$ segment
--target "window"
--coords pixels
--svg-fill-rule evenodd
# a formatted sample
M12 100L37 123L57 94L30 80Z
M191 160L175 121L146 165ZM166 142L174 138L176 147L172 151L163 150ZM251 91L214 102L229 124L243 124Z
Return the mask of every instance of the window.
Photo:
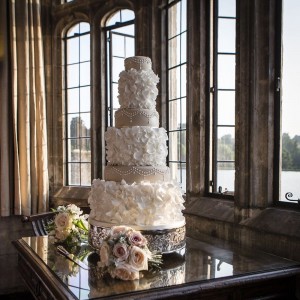
M108 100L107 105L108 109L107 126L114 126L114 113L119 108L118 95L118 81L120 72L124 70L124 59L135 55L134 21L134 12L130 10L120 10L111 16L106 25L107 35L107 63L108 67L107 74L107 78Z
M82 22L69 29L64 39L65 57L65 75L65 87L64 91L65 97L65 124L66 128L64 137L65 141L66 155L65 159L66 165L66 185L89 186L91 183L91 159L90 100L90 24Z
M235 57L236 9L236 5L235 0L217 0L211 2L212 6L211 35L212 40L211 59L211 70L212 70L210 82L211 103L210 120L210 171L209 187L208 189L210 193L218 193L226 195L233 195L234 191L235 169Z
M280 153L281 159L281 166L279 174L280 178L280 189L279 200L284 201L300 199L300 188L299 184L300 178L300 133L299 104L299 96L298 85L300 81L299 66L296 62L299 60L300 46L300 35L299 31L300 25L300 21L299 17L300 11L300 3L296 0L282 0L282 15L281 48L281 76L279 75L278 80L277 92L281 95L281 131L278 125L281 135L281 149ZM279 80L281 78L281 91Z
M186 103L187 99L186 90L186 67L187 63L186 50L187 23L186 18L186 0L179 1L170 1L167 11L168 21L167 31L168 43L167 63L168 89L168 126L169 146L168 162L171 172L172 178L180 183L183 190L185 191L186 187Z

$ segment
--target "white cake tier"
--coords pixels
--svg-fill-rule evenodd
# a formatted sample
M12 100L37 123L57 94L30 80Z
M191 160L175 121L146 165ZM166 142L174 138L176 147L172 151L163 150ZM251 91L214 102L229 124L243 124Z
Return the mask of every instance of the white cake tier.
M115 114L115 127L120 128L125 127L140 126L159 127L159 115L157 111L155 110L145 109L141 109L125 108L123 109L118 109Z
M104 174L105 181L113 181L120 182L124 179L127 183L131 183L135 182L138 183L142 181L156 182L159 181L170 181L170 171L169 167L165 166L159 166L155 167L149 166L106 166Z
M129 165L142 166L166 166L167 147L166 142L168 137L164 128L153 128L146 126L133 126L135 127L119 128L109 127L105 134L107 159L110 165L124 165L131 166Z
M106 181L97 179L93 181L90 195L88 200L91 210L89 220L110 224L134 226L136 228L140 228L144 230L177 228L185 223L185 219L182 213L184 200L182 196L182 191L176 182L159 182L151 183L146 181L132 184L128 184L123 180L119 183L112 181Z
M141 56L133 56L135 57L131 57L127 58L124 60L125 70L129 70L133 68L133 69L140 70L148 70L152 69L152 63L150 58L149 57Z
M151 70L141 70L131 69L127 71L122 71L119 76L118 87L119 95L118 97L121 108L134 108L155 109L156 103L156 98L158 94L158 90L156 86L159 81L158 76Z

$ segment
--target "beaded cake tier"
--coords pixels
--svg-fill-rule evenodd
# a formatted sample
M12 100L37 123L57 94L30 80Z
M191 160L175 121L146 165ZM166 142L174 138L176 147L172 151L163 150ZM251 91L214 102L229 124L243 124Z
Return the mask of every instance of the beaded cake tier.
M124 63L125 65L125 69L126 71L131 69L142 70L150 70L152 67L152 63L150 58L149 57L141 56L136 56L132 57L126 58Z
M115 116L115 127L118 128L136 126L142 126L159 127L159 115L157 111L156 110L146 109L134 109L127 108L123 109L120 109L116 111Z
M170 181L170 171L169 167L165 166L158 167L146 166L111 166L109 165L105 167L104 176L105 180L110 181L114 181L119 182L124 180L128 183L132 183L134 182L138 183L142 181L156 182L159 181Z

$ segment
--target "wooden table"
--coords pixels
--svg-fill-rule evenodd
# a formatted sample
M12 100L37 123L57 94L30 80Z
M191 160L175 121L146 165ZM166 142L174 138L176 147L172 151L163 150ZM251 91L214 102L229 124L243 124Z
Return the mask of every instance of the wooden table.
M107 277L101 278L96 267L98 258L98 254L90 252L83 261L90 266L90 270L85 270L76 266L70 261L53 251L53 245L48 244L48 237L28 237L12 242L18 251L18 267L23 279L33 295L38 299L77 299L197 299L259 299L297 299L296 295L299 291L300 281L300 263L253 250L241 248L235 245L231 245L219 240L206 237L196 240L188 238L185 253L176 253L165 256L163 268L157 274L145 273L143 278L138 281L126 281L114 280Z

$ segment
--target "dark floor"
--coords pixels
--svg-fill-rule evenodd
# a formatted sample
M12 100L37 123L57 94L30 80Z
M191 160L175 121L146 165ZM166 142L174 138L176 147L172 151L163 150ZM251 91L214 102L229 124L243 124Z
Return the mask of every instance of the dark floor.
M11 242L20 238L23 236L32 236L33 232L30 224L25 224L21 222L21 216L13 216L11 217L0 217L0 271L0 299L33 299L29 293L23 282L17 269L17 253L13 246Z

